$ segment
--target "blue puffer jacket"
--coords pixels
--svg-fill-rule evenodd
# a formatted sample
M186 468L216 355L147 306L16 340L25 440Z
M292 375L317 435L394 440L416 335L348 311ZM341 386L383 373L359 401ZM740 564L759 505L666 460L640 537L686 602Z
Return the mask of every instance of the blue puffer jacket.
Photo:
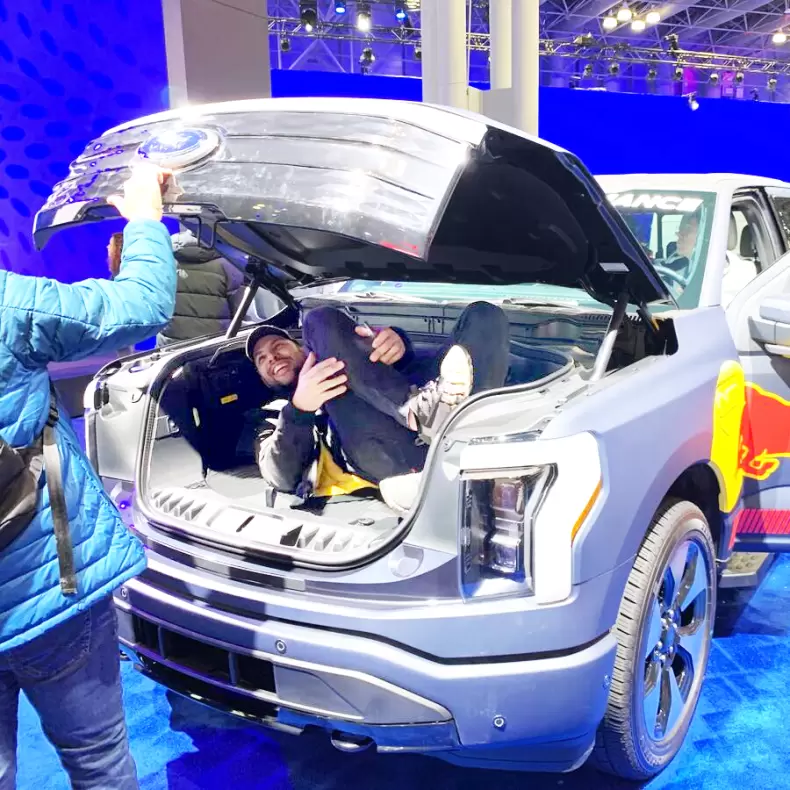
M152 221L134 221L125 226L121 272L114 281L90 280L73 285L0 271L0 435L13 446L28 446L44 428L50 402L47 364L111 352L153 336L170 321L174 308L177 275L169 233L163 224ZM0 653L26 643L98 601L146 567L142 546L129 534L84 454L70 426L64 420L57 426L57 439L62 461L65 492L77 571L78 595L66 597L60 591L58 562L48 495L43 476L39 512L19 538L0 554Z

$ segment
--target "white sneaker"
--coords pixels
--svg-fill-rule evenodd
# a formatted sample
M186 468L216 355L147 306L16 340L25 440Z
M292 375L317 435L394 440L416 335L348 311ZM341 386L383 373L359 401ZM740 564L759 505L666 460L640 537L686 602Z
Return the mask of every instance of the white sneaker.
M408 410L414 418L420 438L428 444L448 416L470 395L474 376L473 365L470 355L463 346L454 345L446 353L441 363L439 377L425 384L408 402Z

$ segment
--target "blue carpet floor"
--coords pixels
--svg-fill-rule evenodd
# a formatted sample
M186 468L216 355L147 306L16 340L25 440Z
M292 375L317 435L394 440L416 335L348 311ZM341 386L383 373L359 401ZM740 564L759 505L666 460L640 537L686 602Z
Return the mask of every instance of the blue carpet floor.
M630 787L584 768L572 775L554 776L491 773L459 769L423 756L382 757L370 752L355 756L338 754L321 736L288 737L253 728L164 691L135 673L127 662L123 667L129 726L143 790L252 790L482 790L493 786L500 790L593 790ZM721 596L708 678L692 729L681 755L665 773L648 785L651 789L684 790L721 787L748 790L790 788L790 752L786 727L790 722L790 556L777 563L759 590L749 593L726 593ZM44 739L34 714L25 700L21 706L19 790L65 790L68 786L53 750Z

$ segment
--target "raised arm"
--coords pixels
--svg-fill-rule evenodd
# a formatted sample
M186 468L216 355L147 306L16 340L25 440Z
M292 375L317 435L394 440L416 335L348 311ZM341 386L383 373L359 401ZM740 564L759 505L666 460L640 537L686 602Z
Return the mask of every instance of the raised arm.
M112 200L122 215L129 220L125 230L120 272L114 280L87 280L70 286L51 279L0 273L0 303L3 309L0 324L0 339L28 366L44 366L51 362L72 360L114 351L147 339L168 323L173 313L176 287L176 273L169 234L162 222L161 185L166 175L151 166L137 169L125 185L125 194Z

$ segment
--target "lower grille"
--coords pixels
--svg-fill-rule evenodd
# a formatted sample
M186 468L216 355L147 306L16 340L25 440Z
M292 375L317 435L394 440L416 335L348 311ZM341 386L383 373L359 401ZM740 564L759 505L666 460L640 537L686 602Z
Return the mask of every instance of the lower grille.
M272 727L290 732L296 732L297 728L281 725L276 721L277 707L270 703L252 697L241 695L199 679L184 674L144 656L138 656L142 671L151 679L174 692L194 699L217 710L242 718L247 719Z
M234 686L246 692L276 694L273 665L267 661L232 651L188 637L174 630L153 623L136 615L132 616L135 644L146 652L153 661L160 659L169 665L169 671L177 672L179 666L193 675L197 674L209 682L214 681L225 686ZM190 684L200 681L190 680Z

